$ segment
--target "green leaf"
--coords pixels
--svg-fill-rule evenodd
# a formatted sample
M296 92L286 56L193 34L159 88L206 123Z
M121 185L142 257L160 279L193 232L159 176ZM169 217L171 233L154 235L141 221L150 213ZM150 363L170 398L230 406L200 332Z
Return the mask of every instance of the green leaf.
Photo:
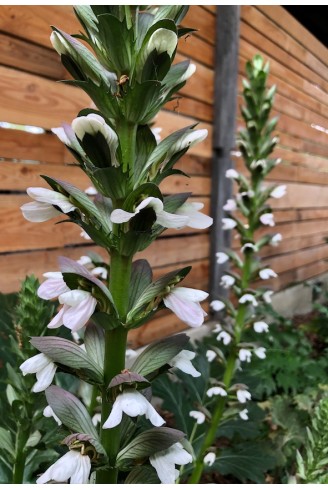
M132 56L130 46L133 46L133 29L128 30L125 21L121 22L118 18L110 14L102 14L98 16L99 28L99 39L104 49L106 50L109 62L110 68L121 75L129 75L132 62Z
M19 400L18 394L17 393L15 389L9 384L8 384L6 389L6 393L7 399L9 404L12 405L15 400Z
M86 350L88 356L103 370L103 364L105 352L105 344L104 333L103 329L95 325L89 325L86 329L84 337L84 343Z
M120 199L125 198L127 191L129 187L129 178L127 174L122 172L121 167L110 167L108 168L100 168L93 171L91 177L94 183L100 190L102 194L108 197L115 199Z
M168 338L161 340L149 345L138 357L134 362L130 369L130 370L138 373L144 376L153 372L166 364L182 350L189 343L189 337L185 334L179 334Z
M149 457L156 452L162 451L167 449L177 442L181 440L184 436L183 432L173 429L165 427L158 428L153 428L138 435L124 448L118 453L116 463L119 468L124 468L132 461L138 460Z
M148 125L139 126L137 131L136 146L136 158L134 167L134 171L133 180L137 181L140 174L147 160L152 152L153 152L157 145L155 137Z
M15 451L13 442L12 437L9 431L8 431L2 427L0 427L0 449L2 449L7 452L12 456L16 455L15 454Z
M96 382L102 383L103 378L103 373L101 368L98 363L88 356L88 355L83 349L73 342L60 337L50 336L44 337L32 337L30 342L33 346L46 355L56 363L75 369L83 371Z
M138 299L141 294L152 281L152 270L147 260L141 259L135 261L132 265L132 269L131 278L129 286L129 308L130 310L137 299Z
M146 81L141 83L137 82L133 88L128 87L126 93L122 99L119 98L120 108L126 119L131 123L143 125L149 123L149 109L159 100L161 89L161 82L154 80Z
M141 466L136 466L129 474L123 484L159 484L160 482L155 469L153 467L146 465Z
M95 441L92 442L95 446L98 452L106 453L99 442L99 437L86 408L80 401L79 399L69 392L57 386L53 385L48 388L45 391L46 398L48 403L54 412L64 425L74 432L91 435Z
M123 209L130 212L133 212L135 208L141 201L147 197L154 197L159 199L163 202L163 197L161 192L157 185L150 183L144 183L137 188L128 195L123 205Z
M164 6L159 6L154 19L154 23L162 19L170 19L174 21L177 25L179 25L188 12L189 6L179 5L162 5Z
M30 435L26 443L26 447L33 447L37 445L40 441L42 436L39 430L36 430Z

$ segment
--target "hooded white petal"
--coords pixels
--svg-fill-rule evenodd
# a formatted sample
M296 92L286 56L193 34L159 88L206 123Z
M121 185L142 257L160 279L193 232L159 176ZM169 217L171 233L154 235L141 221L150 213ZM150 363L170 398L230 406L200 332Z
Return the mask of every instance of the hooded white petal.
M43 473L35 482L39 484L44 484L52 481L59 482L66 482L70 477L71 479L70 483L75 483L84 484L88 483L88 480L91 468L91 462L89 456L85 456L78 452L79 451L70 450Z
M238 389L236 393L238 401L241 403L245 403L248 401L246 400L251 400L251 394L248 390L242 389Z
M216 255L217 259L217 263L220 264L222 264L228 261L229 260L229 256L223 252L217 252Z
M223 218L222 221L222 229L225 230L229 230L235 228L237 226L237 222L234 220L230 218Z
M33 374L40 370L44 368L51 362L52 362L51 359L44 354L40 353L28 359L20 365L20 368L23 373L23 375L29 374Z
M37 382L33 385L32 391L36 393L39 392L43 391L50 386L53 380L57 367L51 360L48 365L42 369L38 370L36 373Z
M203 460L204 463L208 466L212 466L214 463L216 459L216 454L214 452L210 452L206 454Z
M228 275L224 275L221 277L221 281L220 284L223 288L227 289L231 287L235 284L235 278L232 276Z
M274 246L278 246L282 239L282 235L279 233L276 234L272 237L270 241L270 245Z
M155 469L160 480L162 484L174 484L178 473L175 469L175 465L186 465L192 461L192 455L183 448L182 444L178 442L174 444L168 449L161 451L157 452L149 458L151 464Z
M155 48L158 54L162 53L167 52L170 57L172 56L174 51L176 48L178 40L177 35L173 31L163 28L158 29L150 36L144 57L145 59Z
M199 425L205 422L205 414L203 412L197 411L190 411L189 414L190 417L194 418Z
M200 306L199 301L202 301L208 297L208 293L203 291L190 288L180 287L174 287L171 291L163 300L166 307L170 309L183 321L188 325L192 327L198 327L203 324L206 313Z
M171 366L179 369L183 372L192 376L193 377L197 377L201 376L201 373L195 369L190 360L194 359L194 358L196 354L194 352L186 350L183 350L172 359L167 363Z
M61 209L63 213L67 213L72 211L77 208L70 203L69 198L58 192L48 189L40 187L28 187L27 190L27 194L31 197L38 202L50 204L58 206Z
M271 191L270 196L273 198L278 199L282 197L286 194L286 185L280 185L276 187Z
M272 296L274 292L270 290L266 291L263 295L263 300L267 303L271 303L272 301L271 295Z
M228 169L225 174L226 178L231 179L238 179L239 177L239 173L234 169Z
M232 339L230 334L229 333L225 331L221 331L217 337L218 342L219 341L222 341L224 345L229 345Z
M210 398L215 395L218 396L226 397L227 396L227 392L222 387L216 386L208 389L206 393L209 398L210 396Z
M47 300L53 299L70 290L64 281L63 276L61 272L49 272L42 275L47 278L39 287L37 293L40 298Z
M201 203L192 202L190 203L184 203L176 212L176 214L184 216L190 218L186 226L197 229L205 229L213 224L213 219L210 217L198 211L202 209L204 205Z
M275 224L274 217L272 213L265 213L260 216L260 222L264 225L272 227L276 225Z
M23 205L20 208L25 219L31 222L44 222L49 220L62 214L50 204L43 203L39 202L31 202Z
M239 352L239 360L242 362L250 362L252 354L250 350L242 348Z
M107 279L108 273L107 269L104 267L99 266L91 270L91 273L94 275L100 276L102 280L103 279Z
M266 322L262 321L256 321L258 322L254 322L253 327L255 332L258 333L268 332L269 330L269 326Z
M123 412L132 418L143 414L155 426L162 426L166 421L158 414L154 408L142 394L136 390L132 389L127 389L117 397L113 405L112 410L107 420L103 425L103 429L111 428L116 426L121 422L122 418Z
M241 304L247 303L248 302L253 304L253 306L257 306L258 304L258 303L254 295L247 293L240 297L239 302Z
M249 417L248 416L248 409L246 409L242 410L240 413L239 411L239 415L241 419L246 421L246 419L247 421Z
M214 351L210 349L206 351L206 357L209 363L210 363L217 357L217 353Z
M210 307L211 307L213 311L220 311L224 309L226 305L225 304L225 303L219 300L214 300L210 303Z
M97 300L88 293L88 296L79 303L70 307L64 312L63 317L63 325L73 331L76 331L84 327L91 317L95 310L97 305Z
M224 210L228 212L232 212L237 210L237 205L235 200L233 199L228 199L226 203L223 207L223 211Z
M249 252L251 250L252 250L256 252L258 251L258 247L252 243L246 243L242 246L241 251L242 253Z
M47 405L43 411L43 415L46 417L53 417L55 421L56 421L59 426L63 424L62 423L55 413L52 409L50 405Z
M266 349L263 347L259 347L254 349L254 353L257 357L261 359L265 359L266 357Z
M270 268L266 268L259 271L259 275L262 280L265 280L271 278L271 277L274 278L278 277L276 273L271 269Z

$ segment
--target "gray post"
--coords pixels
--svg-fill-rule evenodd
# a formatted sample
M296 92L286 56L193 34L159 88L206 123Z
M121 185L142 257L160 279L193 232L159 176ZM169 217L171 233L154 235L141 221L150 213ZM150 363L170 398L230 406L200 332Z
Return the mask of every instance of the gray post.
M232 182L224 177L226 170L232 167L230 154L235 145L235 130L237 95L238 57L240 10L238 5L219 6L217 10L216 41L214 103L213 160L212 169L211 212L214 222L211 231L210 264L210 301L226 295L226 291L219 285L222 272L226 268L226 264L221 265L217 263L216 253L230 247L231 241L231 232L222 230L222 219L224 215L222 208L227 200L232 194ZM212 312L214 317L219 317L216 313Z

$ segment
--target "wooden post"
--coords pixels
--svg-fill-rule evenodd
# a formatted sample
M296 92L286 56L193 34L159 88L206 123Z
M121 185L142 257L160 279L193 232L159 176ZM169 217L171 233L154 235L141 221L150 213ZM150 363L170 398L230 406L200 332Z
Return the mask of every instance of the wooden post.
M226 291L220 285L220 279L222 272L226 268L226 264L221 265L217 263L216 253L230 247L231 241L231 232L222 230L222 219L224 215L223 207L228 198L232 196L232 182L225 177L225 171L233 166L230 154L235 145L235 129L237 94L238 60L240 7L236 5L218 6L217 11L216 42L214 102L215 111L214 116L213 147L212 181L211 198L211 215L214 219L214 223L211 229L210 270L210 301L226 295ZM214 318L219 315L212 311Z

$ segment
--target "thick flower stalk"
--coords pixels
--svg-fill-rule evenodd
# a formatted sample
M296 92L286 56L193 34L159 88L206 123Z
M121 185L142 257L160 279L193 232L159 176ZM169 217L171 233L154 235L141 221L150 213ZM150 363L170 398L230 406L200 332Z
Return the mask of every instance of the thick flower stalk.
M206 393L213 400L212 415L190 477L188 483L198 483L205 466L213 463L217 455L212 450L218 428L225 417L225 410L227 403L233 401L236 412L242 420L248 420L248 409L244 406L252 397L246 386L238 384L238 366L251 362L253 355L264 360L266 356L265 350L260 344L260 337L268 331L269 327L265 320L257 316L256 309L260 302L271 302L272 291L262 288L266 280L277 277L276 273L267 266L262 266L258 253L267 245L277 246L282 236L265 232L275 225L271 205L266 201L282 198L286 191L286 185L264 185L264 179L280 161L269 157L278 139L272 136L278 119L269 119L274 96L275 87L267 89L268 64L264 66L261 56L255 56L253 60L245 65L248 79L243 81L243 95L245 106L241 109L246 128L240 131L237 142L245 163L246 174L230 168L226 173L226 178L233 180L237 191L235 197L228 200L224 207L227 217L223 218L222 229L233 229L233 233L240 236L240 253L229 250L218 250L217 255L218 264L228 264L230 259L232 267L221 276L221 286L231 292L228 298L214 299L211 304L213 313L221 311L224 319L214 330L219 345L206 353L210 363L219 359L225 367L221 386L212 386ZM244 333L251 328L259 337L259 342L247 343L243 342ZM224 360L221 356L220 344L225 346L227 354ZM251 286L256 281L258 287Z
M191 269L187 267L169 273L154 281L149 263L144 260L133 260L135 254L145 249L168 228L179 229L185 227L204 229L212 225L212 219L201 212L203 203L188 201L190 194L162 195L160 183L172 174L182 172L174 168L181 156L206 138L207 130L190 126L177 131L162 140L154 135L151 127L158 112L195 72L196 67L187 60L173 64L179 39L193 30L178 27L188 10L185 6L140 7L136 6L80 6L73 9L85 32L74 37L54 27L50 40L73 79L65 82L83 89L92 100L94 109L83 109L71 123L51 130L73 155L74 161L89 178L92 184L85 192L62 180L43 176L50 188L28 188L28 194L34 201L22 206L23 215L31 222L41 222L58 217L79 225L81 236L101 247L110 259L109 265L103 257L92 252L76 261L63 257L59 258L59 271L48 272L38 292L40 298L59 301L59 308L47 327L47 336L31 338L31 343L41 353L23 362L21 369L24 374L35 373L38 380L33 391L45 390L48 407L44 414L62 422L61 429L68 431L68 452L38 478L38 484L53 481L87 484L91 472L96 472L96 483L146 483L149 472L156 481L174 483L177 473L175 466L189 463L192 457L183 446L184 435L179 431L163 427L165 422L151 404L151 381L163 372L177 368L195 377L200 375L191 362L195 354L185 349L189 338L182 334L152 345L126 366L126 345L129 330L142 326L159 310L169 308L186 324L195 328L203 324L206 313L199 303L209 296L205 292L179 285ZM93 398L88 411L75 396L51 383L59 371L67 372L93 385ZM51 334L63 326L70 330L73 340ZM99 425L99 411L94 414L95 400L101 404L101 420ZM147 467L145 471L138 472L141 463Z

